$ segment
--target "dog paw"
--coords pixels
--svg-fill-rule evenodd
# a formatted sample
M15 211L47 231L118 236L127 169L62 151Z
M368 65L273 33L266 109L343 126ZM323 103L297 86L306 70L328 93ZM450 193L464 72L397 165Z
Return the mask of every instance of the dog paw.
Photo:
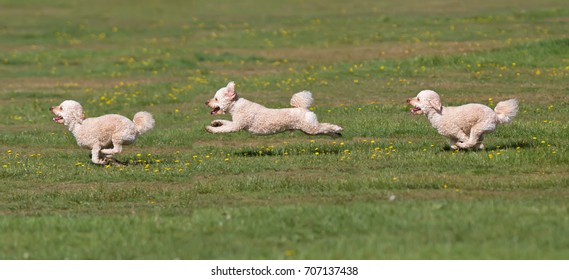
M464 142L457 142L456 145L461 149L470 149L474 147L475 147L475 146L467 142L466 143Z
M100 160L102 161L104 165L110 165L114 163L115 159L114 159L112 154L108 154L110 155L104 155L106 156L102 159Z
M106 165L110 162L108 160L104 159L99 159L95 160L92 160L93 163L99 165Z

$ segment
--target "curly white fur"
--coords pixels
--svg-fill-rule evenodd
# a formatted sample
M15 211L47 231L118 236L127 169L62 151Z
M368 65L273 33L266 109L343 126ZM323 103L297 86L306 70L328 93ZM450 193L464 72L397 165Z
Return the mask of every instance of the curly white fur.
M140 112L136 113L132 121L123 116L115 114L109 114L94 118L89 118L85 119L82 106L78 102L71 100L66 100L59 105L51 107L50 110L56 117L52 119L57 123L61 123L67 126L76 139L78 145L91 150L92 160L95 164L106 164L111 159L113 154L122 152L122 145L132 144L138 135L147 132L153 128L155 122L151 114L147 112Z
M222 120L214 120L211 125L206 127L207 131L213 133L220 133L235 132L241 130L246 130L251 133L264 135L277 133L288 130L300 130L307 134L313 135L322 134L326 134L333 137L340 136L343 129L339 126L327 123L319 123L315 113L310 111L309 108L313 100L311 92L305 91L294 94L291 100L291 106L294 108L270 109L258 104L239 97L235 90L235 82L230 82L227 86L222 88L217 91L213 99L207 100L206 105L212 108L211 114L214 115L228 113L232 115L232 121Z
M441 105L440 96L435 92L431 90L423 90L416 97L407 99L407 102L413 106L411 112L415 114L425 114L428 118L434 128L442 135L450 138L450 145L452 149L466 148L473 148L484 149L482 142L484 134L493 132L498 124L509 123L518 111L518 102L514 99L503 101L498 103L494 110L482 104L468 104L456 107L445 107Z

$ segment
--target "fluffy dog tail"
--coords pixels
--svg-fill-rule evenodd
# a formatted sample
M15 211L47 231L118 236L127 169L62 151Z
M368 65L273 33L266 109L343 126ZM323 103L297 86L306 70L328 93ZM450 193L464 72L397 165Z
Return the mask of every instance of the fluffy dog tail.
M496 106L494 110L497 115L498 122L501 124L505 123L509 123L516 115L518 111L518 101L514 99L510 99L505 101L499 102Z
M142 134L150 130L154 127L155 121L153 117L150 113L142 111L135 114L133 120L134 123L138 134Z
M300 108L309 109L313 101L312 95L311 92L307 91L303 91L293 95L290 102L290 105L295 108Z

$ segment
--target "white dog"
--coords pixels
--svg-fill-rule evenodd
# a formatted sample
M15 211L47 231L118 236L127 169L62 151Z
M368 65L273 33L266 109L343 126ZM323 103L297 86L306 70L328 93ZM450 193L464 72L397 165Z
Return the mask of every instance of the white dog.
M122 145L132 144L138 135L147 132L153 128L155 122L151 114L147 112L139 112L135 114L132 121L123 116L115 114L109 114L94 118L89 118L85 119L82 106L78 102L71 100L66 100L59 105L51 107L50 110L55 116L53 121L67 126L76 139L78 145L91 150L91 157L94 164L105 164L111 159L113 154L122 152Z
M434 128L442 135L450 138L450 147L455 150L461 148L465 149L470 148L484 149L482 142L485 133L493 132L496 128L497 124L509 123L518 111L518 102L514 99L503 101L498 103L494 110L482 104L468 104L456 107L442 107L439 95L435 92L431 90L423 90L416 97L406 100L410 105L415 106L410 110L414 114L425 114L428 118Z
M230 82L227 86L218 90L213 99L207 100L206 105L213 109L209 112L213 115L228 113L232 115L232 121L222 120L214 120L211 125L206 127L207 131L213 133L220 133L235 132L244 129L251 133L264 135L277 133L288 130L300 130L307 134L313 135L322 134L326 134L333 137L341 136L340 131L344 130L339 126L327 123L319 123L316 114L308 109L313 101L311 92L305 91L294 94L290 102L292 108L274 109L270 109L258 104L239 97L235 90L235 82Z

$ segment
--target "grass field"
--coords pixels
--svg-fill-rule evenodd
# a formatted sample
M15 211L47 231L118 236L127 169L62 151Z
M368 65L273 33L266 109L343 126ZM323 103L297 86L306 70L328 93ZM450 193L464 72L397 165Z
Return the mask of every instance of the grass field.
M297 1L210 0L186 1L78 1L0 0L0 259L569 259L569 228L569 3L565 0L501 0ZM342 138L312 137L297 131L259 137L244 132L218 135L208 134L203 128L213 120L204 102L233 79L241 96L271 107L287 107L292 93L310 89L315 99L313 110L323 122L337 123L345 128ZM440 93L446 106L475 102L493 106L503 99L518 98L521 110L512 123L500 127L485 139L486 151L450 151L445 137L439 136L424 117L411 115L405 101L427 87ZM48 108L68 98L82 102L88 117L117 113L130 117L142 109L154 114L157 126L117 156L126 166L96 166L90 162L89 151L80 148L65 127L52 122Z

